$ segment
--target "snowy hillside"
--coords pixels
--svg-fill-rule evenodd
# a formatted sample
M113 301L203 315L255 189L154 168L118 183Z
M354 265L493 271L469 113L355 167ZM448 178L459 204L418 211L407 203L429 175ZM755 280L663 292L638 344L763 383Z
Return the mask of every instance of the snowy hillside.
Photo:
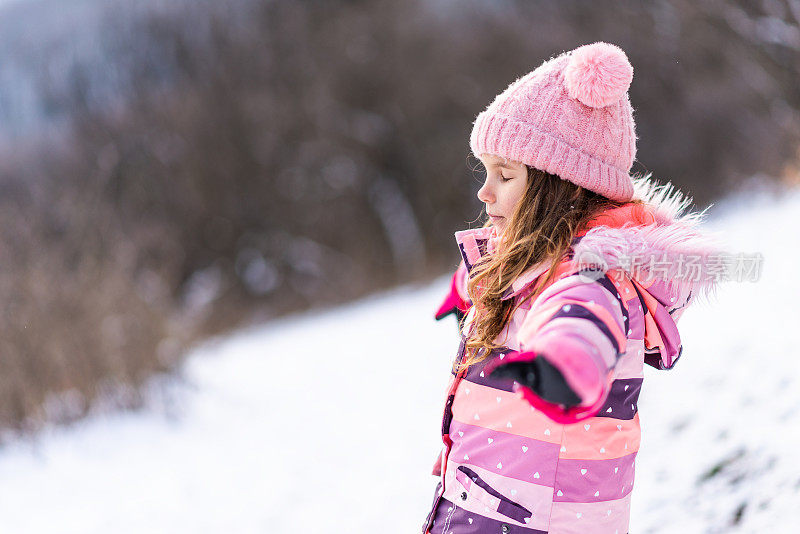
M183 381L171 385L172 409L95 417L71 428L46 431L35 443L17 442L0 450L0 533L50 533L402 533L417 532L430 507L436 479L429 473L440 448L439 426L450 362L458 346L454 319L436 323L431 316L448 286L446 276L428 287L404 287L338 309L293 317L209 343L188 358ZM779 199L769 195L716 205L710 227L727 232L734 251L761 252L765 258L760 282L724 284L715 305L690 308L681 320L685 354L672 372L646 368L640 407L643 435L633 495L631 533L796 532L800 499L800 359L791 343L800 315L795 305L800 289L797 275L800 252L792 230L800 204L800 190Z

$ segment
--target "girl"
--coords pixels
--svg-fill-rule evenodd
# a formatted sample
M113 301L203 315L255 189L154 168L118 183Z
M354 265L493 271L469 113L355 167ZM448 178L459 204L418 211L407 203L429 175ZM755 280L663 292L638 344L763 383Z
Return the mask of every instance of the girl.
M637 150L633 114L627 93L634 72L623 50L599 41L559 55L514 82L476 118L470 140L471 150L486 168L486 181L478 193L489 219L484 227L454 233L463 260L453 276L450 293L436 314L438 320L453 312L459 319L461 341L447 388L442 427L444 445L432 472L440 478L423 533L627 533L640 427L637 403L645 365L670 370L681 356L682 346L676 323L690 303L711 296L723 271L714 261L722 257L716 238L698 229L706 211L683 213L692 201L670 187L653 185L648 176L631 178L630 171Z

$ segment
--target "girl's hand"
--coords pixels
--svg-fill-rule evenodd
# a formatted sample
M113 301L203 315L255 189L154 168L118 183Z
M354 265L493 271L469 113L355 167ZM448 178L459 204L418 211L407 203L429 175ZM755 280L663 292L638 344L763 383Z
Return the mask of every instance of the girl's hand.
M568 385L562 373L543 356L532 352L517 352L508 354L501 360L497 360L488 365L490 375L501 378L511 378L522 386L528 388L543 400L569 408L579 405L582 399Z

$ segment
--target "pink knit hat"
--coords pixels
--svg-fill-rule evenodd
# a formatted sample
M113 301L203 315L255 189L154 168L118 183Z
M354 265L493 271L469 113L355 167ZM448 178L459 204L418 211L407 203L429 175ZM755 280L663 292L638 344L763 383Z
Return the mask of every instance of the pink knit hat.
M633 77L633 69L624 51L619 46L597 41L552 58L531 72L513 82L476 118L470 138L471 149L477 158L483 153L496 154L553 174L613 200L629 201L633 194L633 184L629 173L636 155L636 135L632 109L627 92Z

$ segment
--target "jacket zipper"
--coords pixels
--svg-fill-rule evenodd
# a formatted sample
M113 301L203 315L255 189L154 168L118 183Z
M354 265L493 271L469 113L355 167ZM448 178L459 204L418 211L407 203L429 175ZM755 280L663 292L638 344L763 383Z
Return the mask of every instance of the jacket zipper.
M453 441L449 438L449 429L452 419L452 406L456 390L461 380L466 373L464 369L457 373L448 392L443 415L442 432L443 442L445 446L442 451L440 480L441 486L423 530L423 534L428 532L434 519L440 501L445 490L445 478L447 467L447 461ZM462 333L462 337L456 362L461 363L465 350L466 339Z

